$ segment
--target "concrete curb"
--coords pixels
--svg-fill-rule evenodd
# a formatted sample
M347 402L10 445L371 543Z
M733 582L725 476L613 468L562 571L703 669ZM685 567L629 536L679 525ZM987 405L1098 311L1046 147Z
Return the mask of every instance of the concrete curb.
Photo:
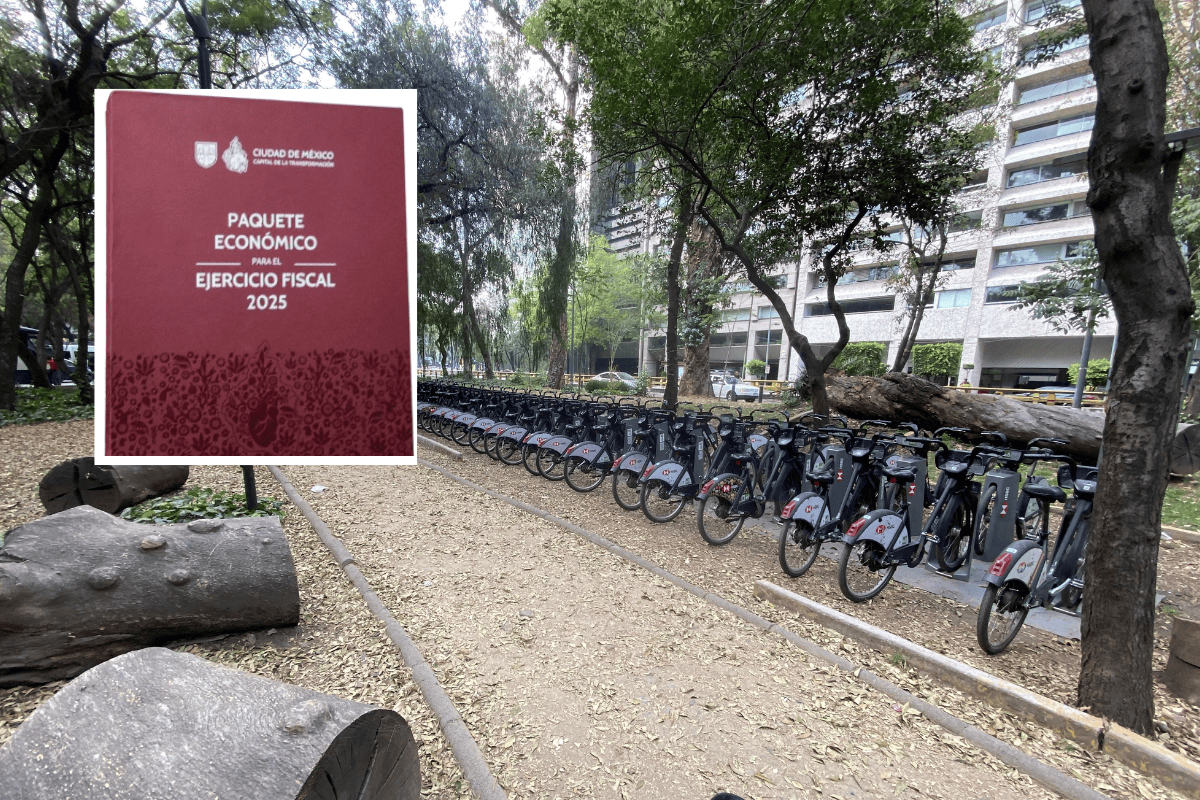
M1106 796L1018 749L1000 740L861 667L780 626L714 593L709 592L675 575L617 544L539 508L486 488L420 458L418 463L466 486L495 498L577 534L593 544L645 569L655 575L756 627L784 638L802 650L835 666L897 701L916 709L927 718L1029 776L1039 784L1072 800L1107 800Z
M438 442L422 435L418 434L416 438L420 445L429 447L436 450L457 460L461 461L463 457L461 452L453 449Z
M372 614L384 623L388 635L400 651L402 658L411 671L413 680L438 719L439 725L475 796L483 800L507 800L507 795L491 772L481 751L451 701L417 647L401 626L387 610L354 563L353 555L335 536L307 502L303 500L285 475L276 466L268 466L270 471L293 502L309 521L365 601Z
M1087 748L1106 752L1122 763L1157 779L1167 786L1188 796L1200 798L1200 765L1124 728L1039 695L1017 685L923 647L766 581L756 581L755 596L801 615L881 652L903 654L908 664L946 684L999 708L1052 729Z
M1174 539L1194 544L1200 544L1200 532L1197 532L1170 526L1161 526L1161 531L1169 535Z

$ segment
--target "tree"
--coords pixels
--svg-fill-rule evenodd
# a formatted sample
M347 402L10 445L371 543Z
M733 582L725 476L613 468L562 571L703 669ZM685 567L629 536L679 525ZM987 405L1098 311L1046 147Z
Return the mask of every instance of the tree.
M72 294L83 318L90 303L91 281L90 191L80 191L92 179L79 154L91 154L93 95L95 88L177 88L195 84L190 77L195 51L190 32L174 0L131 5L124 0L82 5L74 0L48 3L37 0L21 0L19 12L0 21L0 183L4 191L3 206L13 247L7 260L0 318L0 375L14 374L27 277L35 263L45 268L53 258L69 273ZM326 35L333 20L327 5L317 0L274 4L258 2L214 5L211 18L215 86L270 85L295 80L311 62L312 42ZM13 408L16 393L10 380L0 380L0 408ZM80 353L87 353L86 326L81 324ZM84 380L80 385L81 399L90 400L90 388Z
M982 81L982 58L970 48L971 31L958 16L938 2L826 0L745 3L740 0L697 0L664 6L624 0L553 0L548 19L564 38L578 43L593 76L590 118L597 145L604 155L666 162L696 183L694 214L702 217L721 245L778 312L790 346L800 354L812 381L815 409L828 410L823 381L824 370L850 338L845 316L833 293L851 239L881 228L889 214L927 219L977 157L967 127L954 122ZM789 310L769 281L765 272L781 259L795 258L805 244L811 245L827 278L829 305L840 331L836 345L820 358L796 328Z
M726 286L732 265L722 252L714 233L703 223L694 220L690 233L686 258L683 267L683 281L679 289L682 301L680 331L680 338L685 348L684 371L680 382L679 393L686 396L712 396L712 385L709 373L709 358L711 334L720 323L718 307L726 303L729 295Z
M1168 450L1178 414L1178 401L1194 307L1182 257L1169 223L1170 199L1163 176L1169 153L1164 141L1168 60L1162 27L1152 0L1083 0L1098 98L1088 160L1091 183L1087 197L1095 227L1095 247L1121 331L1114 359L1099 481L1105 490L1097 494L1084 574L1091 599L1083 608L1079 703L1093 712L1139 732L1151 733L1153 717L1152 667L1155 585L1162 503L1168 478Z
M1010 311L1028 310L1033 318L1047 321L1055 330L1065 333L1072 331L1094 331L1097 318L1106 318L1111 311L1112 306L1102 284L1101 268L1094 246L1082 243L1073 257L1058 259L1047 267L1047 271L1034 280L1022 283L1018 288L1016 301Z
M517 65L488 48L478 27L470 24L456 35L427 21L417 22L405 7L385 1L361 4L354 29L344 34L341 46L327 58L331 69L342 85L357 88L418 88L418 212L421 237L442 254L452 254L456 268L457 304L464 368L471 373L471 352L479 352L488 378L494 375L491 326L482 324L477 299L490 292L503 297L514 266L506 250L519 224L532 222L552 206L552 182L546 180L542 146L528 92L519 85Z
M583 164L576 147L581 86L581 64L576 47L571 43L555 42L550 37L541 8L521 10L518 0L484 0L511 34L524 41L547 67L560 95L557 108L558 176L561 180L560 209L552 259L544 273L540 297L544 316L551 324L548 383L551 388L562 388L566 364L568 295L576 252L576 177Z

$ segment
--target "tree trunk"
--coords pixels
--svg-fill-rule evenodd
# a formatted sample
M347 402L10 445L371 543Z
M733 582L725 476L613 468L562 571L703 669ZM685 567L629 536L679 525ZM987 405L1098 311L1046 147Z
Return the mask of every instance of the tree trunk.
M78 797L145 797L168 798L239 797L260 800L315 800L332 797L419 800L421 783L417 746L407 723L400 714L213 664L196 656L154 647L127 654L95 668L62 688L23 723L0 753L0 783L11 800Z
M51 469L42 479L39 486L39 498L49 515L82 505L89 505L111 514L116 514L151 497L161 495L179 488L188 480L189 471L188 466L118 466L94 465L94 457L89 456L66 461Z
M701 344L693 346L685 346L685 352L684 373L680 382L679 394L683 396L713 397L709 366L710 341L707 336Z
M1085 0L1084 7L1098 98L1088 160L1090 183L1087 200L1093 216L1097 254L1120 329L1104 433L1104 453L1084 575L1091 601L1083 603L1079 703L1093 713L1139 732L1151 734L1153 714L1152 665L1155 590L1161 508L1168 477L1168 451L1176 425L1181 384L1185 369L1193 304L1182 258L1169 223L1170 200L1163 181L1167 55L1161 26L1153 0Z
M566 314L562 314L559 320L557 335L551 330L548 359L547 386L552 389L562 389L565 380L567 357L567 341L569 334Z
M125 521L88 506L80 506L18 527L9 532L0 551L0 675L0 686L47 682L72 677L101 662L125 652L172 639L293 625L299 623L299 598L295 566L278 517L196 521L186 524L151 526Z
M679 269L689 227L695 214L691 192L687 189L681 189L679 196L679 206L677 219L667 266L668 311L665 342L667 367L667 380L664 395L664 406L671 409L675 408L678 398L679 381L678 368L678 324L680 305Z

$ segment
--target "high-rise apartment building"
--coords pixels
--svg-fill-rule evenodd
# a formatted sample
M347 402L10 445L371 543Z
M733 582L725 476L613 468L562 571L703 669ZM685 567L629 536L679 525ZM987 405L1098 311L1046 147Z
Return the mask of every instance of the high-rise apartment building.
M1080 0L1011 0L974 16L977 46L1012 64L1022 64L996 101L996 143L956 201L962 216L949 238L943 258L943 278L926 308L917 343L962 342L964 367L956 378L980 386L1018 387L1065 383L1067 366L1080 360L1083 333L1064 334L1013 306L1013 287L1041 275L1055 260L1074 257L1094 233L1085 198L1088 185L1086 157L1097 97L1089 67L1086 35L1062 42L1053 56L1028 64L1030 48L1055 28L1046 26L1047 5L1069 10ZM748 284L735 286L732 306L722 311L723 322L711 337L710 366L737 369L754 358L768 363L768 377L796 378L803 370L798 354L782 344L783 330L774 307ZM855 254L853 266L839 282L835 294L846 313L852 341L885 342L892 362L903 333L908 311L886 280L908 251L901 244L885 254L864 249ZM778 268L774 277L800 331L819 353L837 341L837 325L829 310L819 263L810 256ZM640 230L633 217L606 217L606 227L614 248L621 252L651 251L658 243ZM641 356L652 372L665 362L665 336L658 330L645 337ZM1108 357L1114 342L1115 319L1100 319L1092 345L1092 357ZM630 342L619 355L631 356L635 350ZM899 226L892 235L901 242Z

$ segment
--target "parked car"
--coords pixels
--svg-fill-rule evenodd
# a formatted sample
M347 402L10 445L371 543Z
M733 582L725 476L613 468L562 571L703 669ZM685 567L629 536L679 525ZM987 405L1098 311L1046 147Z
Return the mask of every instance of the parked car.
M620 371L610 371L595 375L593 380L597 380L611 382L618 382L622 383L631 390L636 390L637 386L637 379L629 373Z
M741 381L738 378L726 375L717 374L711 376L713 394L719 399L743 400L750 402L760 399L761 393L760 389L752 384Z

